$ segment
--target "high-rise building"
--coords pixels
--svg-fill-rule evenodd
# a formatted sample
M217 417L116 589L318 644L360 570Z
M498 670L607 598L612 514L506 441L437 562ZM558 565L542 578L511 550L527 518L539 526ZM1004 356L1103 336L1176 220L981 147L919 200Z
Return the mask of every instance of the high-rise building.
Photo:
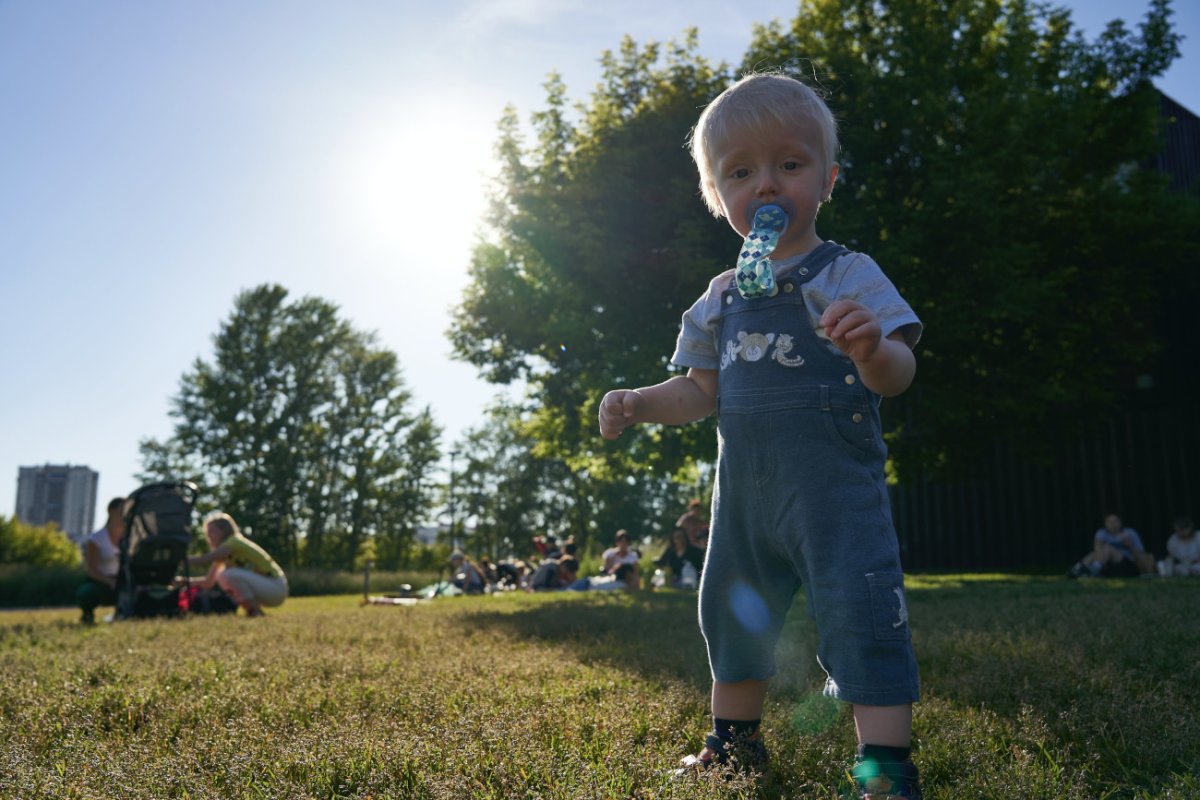
M47 465L35 467L19 467L16 516L23 522L33 525L55 523L75 541L80 541L90 533L94 522L99 473L85 466Z

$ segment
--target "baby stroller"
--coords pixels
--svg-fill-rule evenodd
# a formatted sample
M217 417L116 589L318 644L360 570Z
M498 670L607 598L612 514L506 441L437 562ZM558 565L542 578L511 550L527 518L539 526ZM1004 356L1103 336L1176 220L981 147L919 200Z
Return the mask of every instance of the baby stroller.
M116 619L182 615L186 609L180 598L186 587L173 586L176 575L187 576L187 553L192 537L192 513L199 489L191 482L163 482L144 486L134 492L125 502L123 510L127 533L121 542L117 586Z

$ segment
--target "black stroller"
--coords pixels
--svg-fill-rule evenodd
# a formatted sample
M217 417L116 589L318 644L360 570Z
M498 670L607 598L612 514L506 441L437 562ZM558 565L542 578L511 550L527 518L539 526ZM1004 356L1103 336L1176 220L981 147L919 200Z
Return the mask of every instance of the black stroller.
M117 580L116 619L123 619L162 616L176 617L186 613L186 603L180 601L186 587L173 586L175 577L187 575L187 553L192 537L192 516L199 489L191 482L166 482L147 485L135 491L125 502L123 510L127 534L121 541L119 569Z

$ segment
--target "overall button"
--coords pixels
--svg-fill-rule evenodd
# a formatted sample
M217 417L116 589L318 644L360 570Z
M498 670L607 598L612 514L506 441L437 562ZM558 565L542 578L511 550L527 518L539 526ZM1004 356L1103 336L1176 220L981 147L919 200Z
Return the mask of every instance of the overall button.
M845 384L852 385L857 381L854 375L849 374L845 376Z
M733 301L733 300L732 296L728 296L724 299L727 305L731 305Z
M798 274L802 276L806 276L809 272L808 268L802 267L798 269Z
M856 412L851 416L853 423L861 423L863 418L861 413Z
M794 285L790 283L786 283L782 286L785 293L791 293L794 289Z

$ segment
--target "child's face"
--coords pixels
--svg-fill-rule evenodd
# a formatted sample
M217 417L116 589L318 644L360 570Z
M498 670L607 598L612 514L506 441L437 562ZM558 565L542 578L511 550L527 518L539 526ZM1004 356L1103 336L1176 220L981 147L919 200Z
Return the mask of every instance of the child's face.
M838 171L837 164L825 165L817 127L809 121L792 126L773 124L760 131L743 131L718 152L714 160L716 189L722 210L732 227L744 238L748 235L757 209L769 203L779 204L788 215L789 224L771 257L776 260L810 251L821 242L815 232L815 219L821 202L829 196Z

